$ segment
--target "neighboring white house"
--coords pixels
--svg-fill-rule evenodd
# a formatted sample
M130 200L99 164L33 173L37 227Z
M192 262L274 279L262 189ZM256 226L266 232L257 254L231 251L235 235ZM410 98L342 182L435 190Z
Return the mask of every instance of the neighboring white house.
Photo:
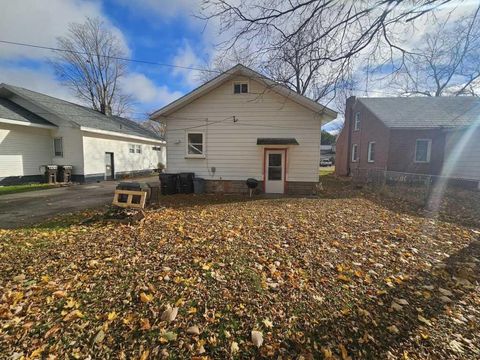
M150 119L166 123L167 159L167 173L194 172L196 177L201 177L207 179L207 191L241 192L246 191L245 181L249 178L255 178L261 183L260 188L268 193L311 193L319 178L320 144L321 125L336 118L336 113L322 105L294 92L254 71L239 64L184 96L152 114Z
M120 178L129 175L138 175L149 172L157 168L159 162L165 164L165 142L155 133L130 120L115 116L107 116L89 108L12 85L0 84L0 184L43 181L44 164L73 165L73 180L81 182Z

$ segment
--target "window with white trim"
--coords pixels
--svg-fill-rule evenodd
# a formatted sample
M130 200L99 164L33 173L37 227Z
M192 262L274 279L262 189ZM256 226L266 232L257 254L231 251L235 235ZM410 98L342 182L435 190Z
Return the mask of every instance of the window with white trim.
M200 132L191 132L187 133L187 156L192 157L204 157L205 154L204 133Z
M360 112L356 112L354 116L354 130L356 131L360 130Z
M426 163L430 162L431 146L431 139L416 139L415 152L415 156L414 161L417 163Z
M375 151L376 143L374 142L369 142L368 147L368 162L372 163L375 162Z
M135 152L135 144L129 144L129 152L130 154L134 154Z
M351 161L353 162L357 162L358 158L358 146L357 144L353 144L352 147Z
M63 157L63 138L61 137L56 137L58 138L54 138L54 156L57 157Z
M141 154L142 153L142 149L141 145L137 144L135 147L136 152L137 154Z
M248 93L248 82L234 82L234 94L241 94Z

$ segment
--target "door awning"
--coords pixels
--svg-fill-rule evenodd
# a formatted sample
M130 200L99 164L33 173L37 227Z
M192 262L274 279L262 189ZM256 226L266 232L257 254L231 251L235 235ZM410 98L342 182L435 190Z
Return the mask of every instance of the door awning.
M257 138L257 145L299 145L298 141L294 138Z

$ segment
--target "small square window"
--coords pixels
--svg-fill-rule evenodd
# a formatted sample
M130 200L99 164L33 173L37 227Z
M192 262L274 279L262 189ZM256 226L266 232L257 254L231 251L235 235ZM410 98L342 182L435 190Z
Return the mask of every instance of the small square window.
M54 138L54 156L57 157L63 157L63 138L59 137L58 138Z
M240 83L234 83L234 94L237 94L248 93L248 83L242 83L238 82Z
M204 154L204 134L202 133L188 133L187 138L187 155L192 156L203 156Z
M136 145L136 153L140 154L142 153L142 149L141 145Z
M135 152L135 145L133 144L129 144L129 153L134 154Z

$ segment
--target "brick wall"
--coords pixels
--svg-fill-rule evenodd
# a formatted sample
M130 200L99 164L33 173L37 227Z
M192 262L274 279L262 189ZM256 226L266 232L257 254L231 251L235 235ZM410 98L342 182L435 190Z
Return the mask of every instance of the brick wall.
M348 156L349 174L353 176L363 175L370 169L383 169L387 168L389 149L390 130L369 110L360 102L352 100L346 104L349 108L346 113L348 116L348 123L347 132L349 136ZM375 157L373 162L368 162L368 146L369 142L375 142ZM357 143L358 153L357 161L352 161L352 145ZM354 130L355 114L357 111L360 115L360 126L359 130Z
M404 130L391 130L390 147L388 161L388 170L402 172L438 175L441 171L444 159L445 139L445 135L441 129L427 130L415 130L408 129ZM429 163L417 163L414 161L416 141L418 139L432 139L430 161Z

